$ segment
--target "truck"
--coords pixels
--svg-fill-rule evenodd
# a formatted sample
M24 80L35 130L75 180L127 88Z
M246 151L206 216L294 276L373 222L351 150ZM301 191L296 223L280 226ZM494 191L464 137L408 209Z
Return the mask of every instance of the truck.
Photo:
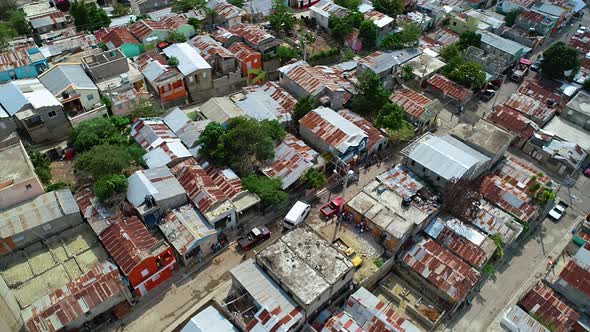
M362 263L363 261L359 254L351 247L346 244L341 238L337 238L333 243L334 246L348 257L355 268L359 267Z
M335 215L339 213L340 207L343 203L343 199L342 196L337 197L331 201L325 204L320 208L320 212L324 218L329 219Z
M527 74L532 64L532 63L529 59L521 58L518 63L513 70L511 77L510 75L511 80L518 82L522 81Z
M251 249L260 243L270 238L271 232L267 227L263 226L254 228L249 232L245 235L238 239L238 245L243 251L247 251Z

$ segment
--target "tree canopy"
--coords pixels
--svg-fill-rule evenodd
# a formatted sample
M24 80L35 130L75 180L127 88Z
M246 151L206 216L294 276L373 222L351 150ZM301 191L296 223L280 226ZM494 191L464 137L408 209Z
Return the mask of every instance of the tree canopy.
M516 18L520 15L521 11L522 10L517 9L509 12L505 15L504 19L507 27L511 27L514 25Z
M121 3L117 3L113 8L112 15L116 17L124 16L127 15L131 13L131 7L128 5L123 4Z
M466 31L460 34L460 39L457 45L461 50L467 49L469 46L480 47L481 41L481 34L471 31Z
M450 79L459 84L474 90L482 88L485 83L486 79L485 73L482 68L481 64L471 61L465 62L463 61L459 62L455 61L456 62L449 62L443 69L442 73ZM456 58L452 60L458 60Z
M306 115L308 113L315 108L315 101L311 95L308 95L298 100L293 110L292 114L292 118L293 122L297 125L300 119Z
M540 66L541 73L551 78L561 78L565 76L564 72L567 71L572 70L572 76L579 67L579 61L577 51L578 50L568 47L565 43L560 41L553 44L543 53L543 59Z
M361 1L359 0L337 0L334 2L338 5L346 8L353 11L357 11L359 6L361 3Z
M380 128L385 128L394 131L401 129L403 127L405 120L405 114L404 109L400 106L396 104L390 103L386 103L375 119L375 125Z
M78 31L88 31L86 30L94 31L110 25L111 21L106 12L95 4L76 0L70 5L70 13L74 20L74 23Z
M8 47L9 43L17 34L15 30L13 29L8 25L0 22L0 50L4 50Z
M130 116L132 119L139 118L143 118L158 117L163 115L163 112L158 105L153 104L153 102L147 99L142 99L135 103L134 111L131 112Z
M439 53L440 56L447 61L449 61L454 58L461 57L463 56L462 53L457 44L452 44L450 45L444 46Z
M367 114L376 114L388 101L389 93L384 88L379 76L370 70L365 70L358 78L358 83L356 84L357 94L353 96L351 104L352 110L358 113Z
M404 10L404 0L374 0L373 5L376 10L389 16L395 19L397 16L402 14Z
M318 169L312 168L305 172L301 178L302 183L304 183L306 187L311 188L317 189L322 187L327 183L327 179L324 173Z
M26 16L24 12L19 10L13 10L9 12L9 25L20 35L28 35L31 31L30 27L28 23L25 18Z
M331 15L328 23L332 36L337 39L341 41L345 40L355 28L359 28L361 24L364 20L364 16L360 13L356 11L353 11L342 17Z
M363 49L371 49L375 47L379 31L379 28L375 25L373 21L369 20L363 20L360 25L359 30L359 36L363 43Z
M394 50L418 46L420 36L422 35L422 32L418 25L413 22L400 24L402 31L395 33L391 33L386 36L381 43L381 48L388 50Z
M244 2L244 0L229 0L228 2L233 5L240 8L243 8Z
M123 199L126 193L128 184L127 179L124 175L118 174L110 174L112 175L105 176L101 178L95 183L94 188L94 192L98 199L103 202L108 202L113 196L117 196L121 195L124 196L116 200Z
M120 117L115 116L108 118L100 117L85 121L82 122L72 130L71 139L73 147L79 152L87 151L100 144L126 145L129 143L129 139L127 135L122 133L122 130L113 123L120 123Z
M120 174L125 170L135 164L138 165L137 160L134 160L132 155L128 149L119 145L106 144L102 144L94 147L88 151L78 155L74 164L75 173L79 176L86 177L90 177L96 181L101 178L113 174Z
M276 32L282 31L286 32L292 30L296 20L290 7L289 7L281 0L274 0L271 14L268 18L273 30L278 31Z
M259 196L261 200L261 204L266 207L275 206L273 207L284 205L288 201L288 197L287 193L281 190L281 181L278 179L272 179L265 176L248 175L242 179L243 187Z

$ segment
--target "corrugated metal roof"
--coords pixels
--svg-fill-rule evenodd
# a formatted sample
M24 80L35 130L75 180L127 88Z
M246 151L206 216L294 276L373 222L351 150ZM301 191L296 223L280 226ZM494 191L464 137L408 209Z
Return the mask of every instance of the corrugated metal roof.
M88 89L99 90L88 76L80 64L58 64L39 75L39 80L49 91L55 95L59 94L67 88L71 86L74 89Z
M227 49L219 42L215 40L209 35L200 35L195 37L191 39L189 43L198 50L201 55L205 60L211 64L216 62L216 57L220 57L226 59L230 58L234 58L236 56L231 51Z
M144 40L147 36L157 30L162 31L168 31L161 23L161 22L149 20L139 20L132 24L129 28L131 32L134 36L140 40Z
M442 247L433 240L429 238L420 237L417 242L401 254L402 261L418 274L427 280L437 288L446 294L457 303L462 302L466 297L470 293L480 277L480 273L456 256Z
M175 108L166 115L163 120L170 129L179 137L182 142L195 157L198 150L197 140L208 124L212 122L211 120L191 121L185 113L178 108Z
M377 51L358 60L358 63L366 66L374 72L378 74L391 70L396 66L400 66L408 62L423 53L422 50L418 48L408 48L408 49L393 51Z
M551 119L557 110L552 109L547 106L542 101L533 98L521 93L515 93L510 96L504 103L504 105L520 112L526 116L540 125L542 125Z
M250 45L259 46L264 43L275 41L275 37L266 31L262 26L255 24L240 24L232 28L229 28L228 31L236 35L243 37Z
M126 277L133 272L133 269L141 263L145 258L154 257L168 249L168 245L163 243L159 244L157 239L149 232L140 219L133 215L133 217L117 220L110 227L103 231L99 237L105 248Z
M193 317L191 319L183 328L180 332L203 332L207 331L216 332L238 332L238 330L218 311L212 306L209 306L203 310Z
M328 18L332 15L338 16L340 17L345 15L348 11L347 9L332 2L332 1L327 0L325 1L321 1L311 7L310 6L310 11L315 12L324 17Z
M386 140L387 140L386 136L378 129L374 127L372 123L359 115L349 110L344 109L339 111L337 113L346 119L351 122L359 128L367 135L368 139L366 148L370 151L376 145Z
M164 49L164 52L168 58L173 57L177 58L179 63L177 67L183 75L187 76L193 73L198 70L206 69L210 69L212 68L201 56L197 50L193 47L186 43L176 43Z
M352 84L339 75L330 68L322 66L317 66L313 67L303 61L300 61L284 66L278 69L282 74L286 76L305 91L314 97L327 90L328 93L342 92L345 93L343 103L345 103L351 98L350 91L354 90Z
M34 79L25 79L12 81L3 85L0 85L0 104L7 112L11 116L22 110L26 105L30 105L35 109L39 109L43 107L49 107L56 106L61 107L61 104L49 90L37 79L33 78Z
M215 97L210 99L199 107L200 113L205 117L210 120L218 123L223 124L227 123L230 119L241 116L246 116L247 114L241 109L234 104L229 97Z
M539 281L518 303L522 308L539 319L554 327L554 331L559 332L564 332L571 331L573 326L580 316L573 308L569 306L561 296L543 282Z
M104 262L81 277L61 288L55 290L41 298L22 311L23 321L28 331L35 332L57 331L80 319L85 320L84 315L89 313L98 306L103 306L109 299L121 295L126 291L116 266L109 262Z
M148 168L156 168L166 166L170 166L178 161L192 157L191 152L186 148L182 142L178 141L171 142L166 142L161 144L157 147L149 151L142 156L142 159L145 161Z
M127 27L121 26L122 27L105 28L95 33L95 37L106 44L110 43L116 48L120 47L125 44L134 44L139 45L140 43L131 33Z
M481 38L481 42L490 46L498 49L513 56L520 54L518 53L524 54L532 50L530 48L516 42L502 37L490 32L486 31L479 31Z
M409 158L414 161L447 180L462 178L464 174L478 165L488 162L490 159L484 155L449 135L441 137L430 135L430 137L419 143L414 148L409 154Z
M131 127L130 134L135 140L139 144L147 151L149 151L159 146L163 143L180 141L179 139L161 119L142 118L135 122Z
M504 211L494 206L488 202L484 201L477 217L472 221L473 225L477 227L489 235L499 234L501 237L503 242L507 244L511 243L515 238L519 236L523 229L523 227L515 222L513 217Z
M537 78L535 79L527 79L518 87L517 91L534 99L539 100L545 105L552 104L551 108L560 111L564 109L567 102L566 97L558 91L559 84L558 86L552 81Z
M79 209L73 196L69 189L64 189L56 191L45 193L26 203L4 211L0 212L0 237L5 239L12 236L68 215L79 215Z
M209 236L216 236L217 232L214 227L205 220L201 218L191 205L186 205L170 211L168 214L158 226L167 239L173 246L179 254L183 255L195 248L198 243Z
M513 109L503 105L497 105L492 112L488 115L486 119L491 122L507 130L521 138L528 139L539 129L538 125L531 120L528 119L519 112Z
M110 209L103 205L89 188L84 188L84 189L77 191L74 196L83 216L90 225L94 232L99 235L107 228L111 225L113 221L121 216L120 211Z
M286 189L300 178L306 171L314 166L314 162L319 154L300 140L288 133L284 140L274 148L274 156L261 170L266 176L280 179L282 184L281 188Z
M358 146L364 138L368 138L368 135L361 129L341 115L329 108L325 107L319 107L306 114L298 123L309 130L319 138L341 153L345 153L350 146Z
M185 194L185 191L178 181L167 167L160 167L137 171L128 178L127 200L136 208L137 208L143 205L147 195L152 195L156 202L160 202L170 198Z
M283 124L291 120L291 113L297 101L296 99L283 89L275 82L270 81L262 85L255 85L243 88L244 97L236 101L236 105L251 117L260 120L277 120Z
M242 16L246 13L245 12L244 10L238 7L224 1L218 1L211 9L214 11L219 15L227 20L238 17Z
M244 63L250 59L248 58L254 57L262 64L262 57L260 53L252 49L243 42L237 42L232 44L229 48L230 51L234 53L236 57L240 62ZM268 83L273 82L272 80Z
M32 18L29 21L34 30L38 28L66 22L65 15L62 11L56 9L55 11L47 13L43 15Z
M583 293L586 297L590 297L590 262L588 262L588 257L590 249L589 245L587 243L584 247L580 248L575 256L569 261L564 269L560 273L558 282L563 285L576 289Z
M510 331L535 332L549 332L549 330L519 307L515 304L505 313L502 319L502 325L506 326Z
M171 16L167 16L159 21L159 22L163 27L169 31L177 30L178 29L183 26L188 25L189 25L188 20L188 19L182 16L178 15L169 15Z
M407 114L414 118L418 120L422 120L422 116L426 111L426 107L432 103L433 101L421 93L407 88L402 88L402 89L394 91L390 98L392 102L402 107ZM429 121L427 119L423 119L426 121Z
M379 175L376 177L381 183L397 193L400 197L412 197L425 186L420 181L418 177L405 166L401 164L397 164L392 168Z
M16 68L25 66L30 64L33 62L30 55L29 56L28 50L34 48L28 45L20 47L16 47L14 50L10 50L0 53L0 71L7 71Z
M391 17L376 10L372 10L364 13L364 18L367 20L371 20L377 27L382 28L394 22L394 19Z
M427 80L427 83L436 89L441 91L445 96L449 96L458 101L462 101L468 97L471 93L469 89L461 86L454 82L439 74L435 74L434 76Z

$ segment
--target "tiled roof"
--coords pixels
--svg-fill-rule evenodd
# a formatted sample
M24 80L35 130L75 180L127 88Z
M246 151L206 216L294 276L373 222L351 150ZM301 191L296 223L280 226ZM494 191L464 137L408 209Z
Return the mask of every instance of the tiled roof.
M155 253L153 251L158 244L158 240L153 236L136 216L115 221L112 226L103 231L99 237L105 248L116 263L120 268L124 275L128 276L133 270L137 266L146 258L155 256L169 247L166 245L158 246L159 250Z
M513 109L503 105L497 105L492 112L488 115L486 119L491 122L507 130L521 138L528 139L539 129L539 126L531 120L527 118L519 112Z
M533 98L521 93L515 93L510 96L509 99L504 102L504 105L514 109L520 112L529 118L541 125L545 123L551 119L557 110L550 108L540 100Z
M401 254L401 259L414 271L426 279L437 288L446 294L457 303L462 302L471 291L481 276L476 270L431 239L422 237L408 249Z
M426 110L425 107L433 102L433 101L422 94L416 91L406 88L402 88L402 89L394 91L390 98L392 102L404 108L404 111L414 118L419 119Z
M300 126L305 127L320 139L330 146L342 153L347 151L349 146L358 146L363 139L368 136L364 131L353 123L331 109L325 107L321 107L308 112L299 122Z
M221 43L215 40L208 35L203 35L197 36L190 40L190 44L196 48L204 59L209 62L213 60L218 56L222 58L234 58L235 56L233 53L224 47L223 47Z
M234 53L236 57L239 61L244 62L250 57L253 56L257 56L260 58L259 61L261 61L261 55L259 52L253 50L244 43L242 42L237 42L232 44L229 48L230 51ZM271 82L273 81L268 81Z
M116 266L109 262L105 262L96 266L92 270L61 288L57 289L46 295L21 312L27 330L31 332L36 332L57 331L62 329L67 325L80 319L84 319L83 316L90 313L93 309L104 304L110 299L121 294L125 291L125 286L122 281Z
M133 35L140 40L143 40L150 34L154 31L159 30L165 31L167 30L159 21L145 20L139 20L130 26L130 29Z
M171 15L173 16L168 16L159 21L159 22L163 27L169 31L177 30L179 28L185 25L188 25L188 19L182 16L176 15Z
M288 134L283 141L274 148L274 157L262 168L262 172L268 177L281 179L283 189L287 188L296 181L309 169L314 165L313 161L317 158L318 153L303 142L290 134Z
M333 92L339 91L346 92L343 102L347 102L351 98L351 94L347 91L352 88L352 85L342 77L334 72L332 69L322 66L311 66L303 61L297 61L299 62L279 68L282 73L308 93L315 96L326 90Z
M580 314L576 312L573 308L569 306L561 296L540 280L519 302L518 305L535 317L542 320L547 324L554 327L551 331L562 332L572 331L573 326L580 317Z
M109 28L101 30L102 34L100 31L96 33L96 38L105 43L111 43L117 48L125 44L140 44L138 40L132 35L128 28L124 27L117 27L113 28Z
M359 115L349 110L344 109L339 111L338 113L345 118L364 131L364 132L368 137L367 146L367 150L371 150L375 145L386 139L385 135L378 129L374 127L372 123Z
M443 76L439 74L435 74L432 78L428 79L426 82L438 90L439 90L444 94L453 98L458 101L462 101L469 96L470 92L467 88L461 86Z

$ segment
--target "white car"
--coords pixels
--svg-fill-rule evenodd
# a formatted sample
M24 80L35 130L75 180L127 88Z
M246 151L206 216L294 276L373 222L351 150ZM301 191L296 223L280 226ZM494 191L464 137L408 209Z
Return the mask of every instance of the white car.
M558 204L557 203L549 213L549 217L554 220L557 221L561 219L561 218L565 213L565 211L568 206L568 205L560 201Z

